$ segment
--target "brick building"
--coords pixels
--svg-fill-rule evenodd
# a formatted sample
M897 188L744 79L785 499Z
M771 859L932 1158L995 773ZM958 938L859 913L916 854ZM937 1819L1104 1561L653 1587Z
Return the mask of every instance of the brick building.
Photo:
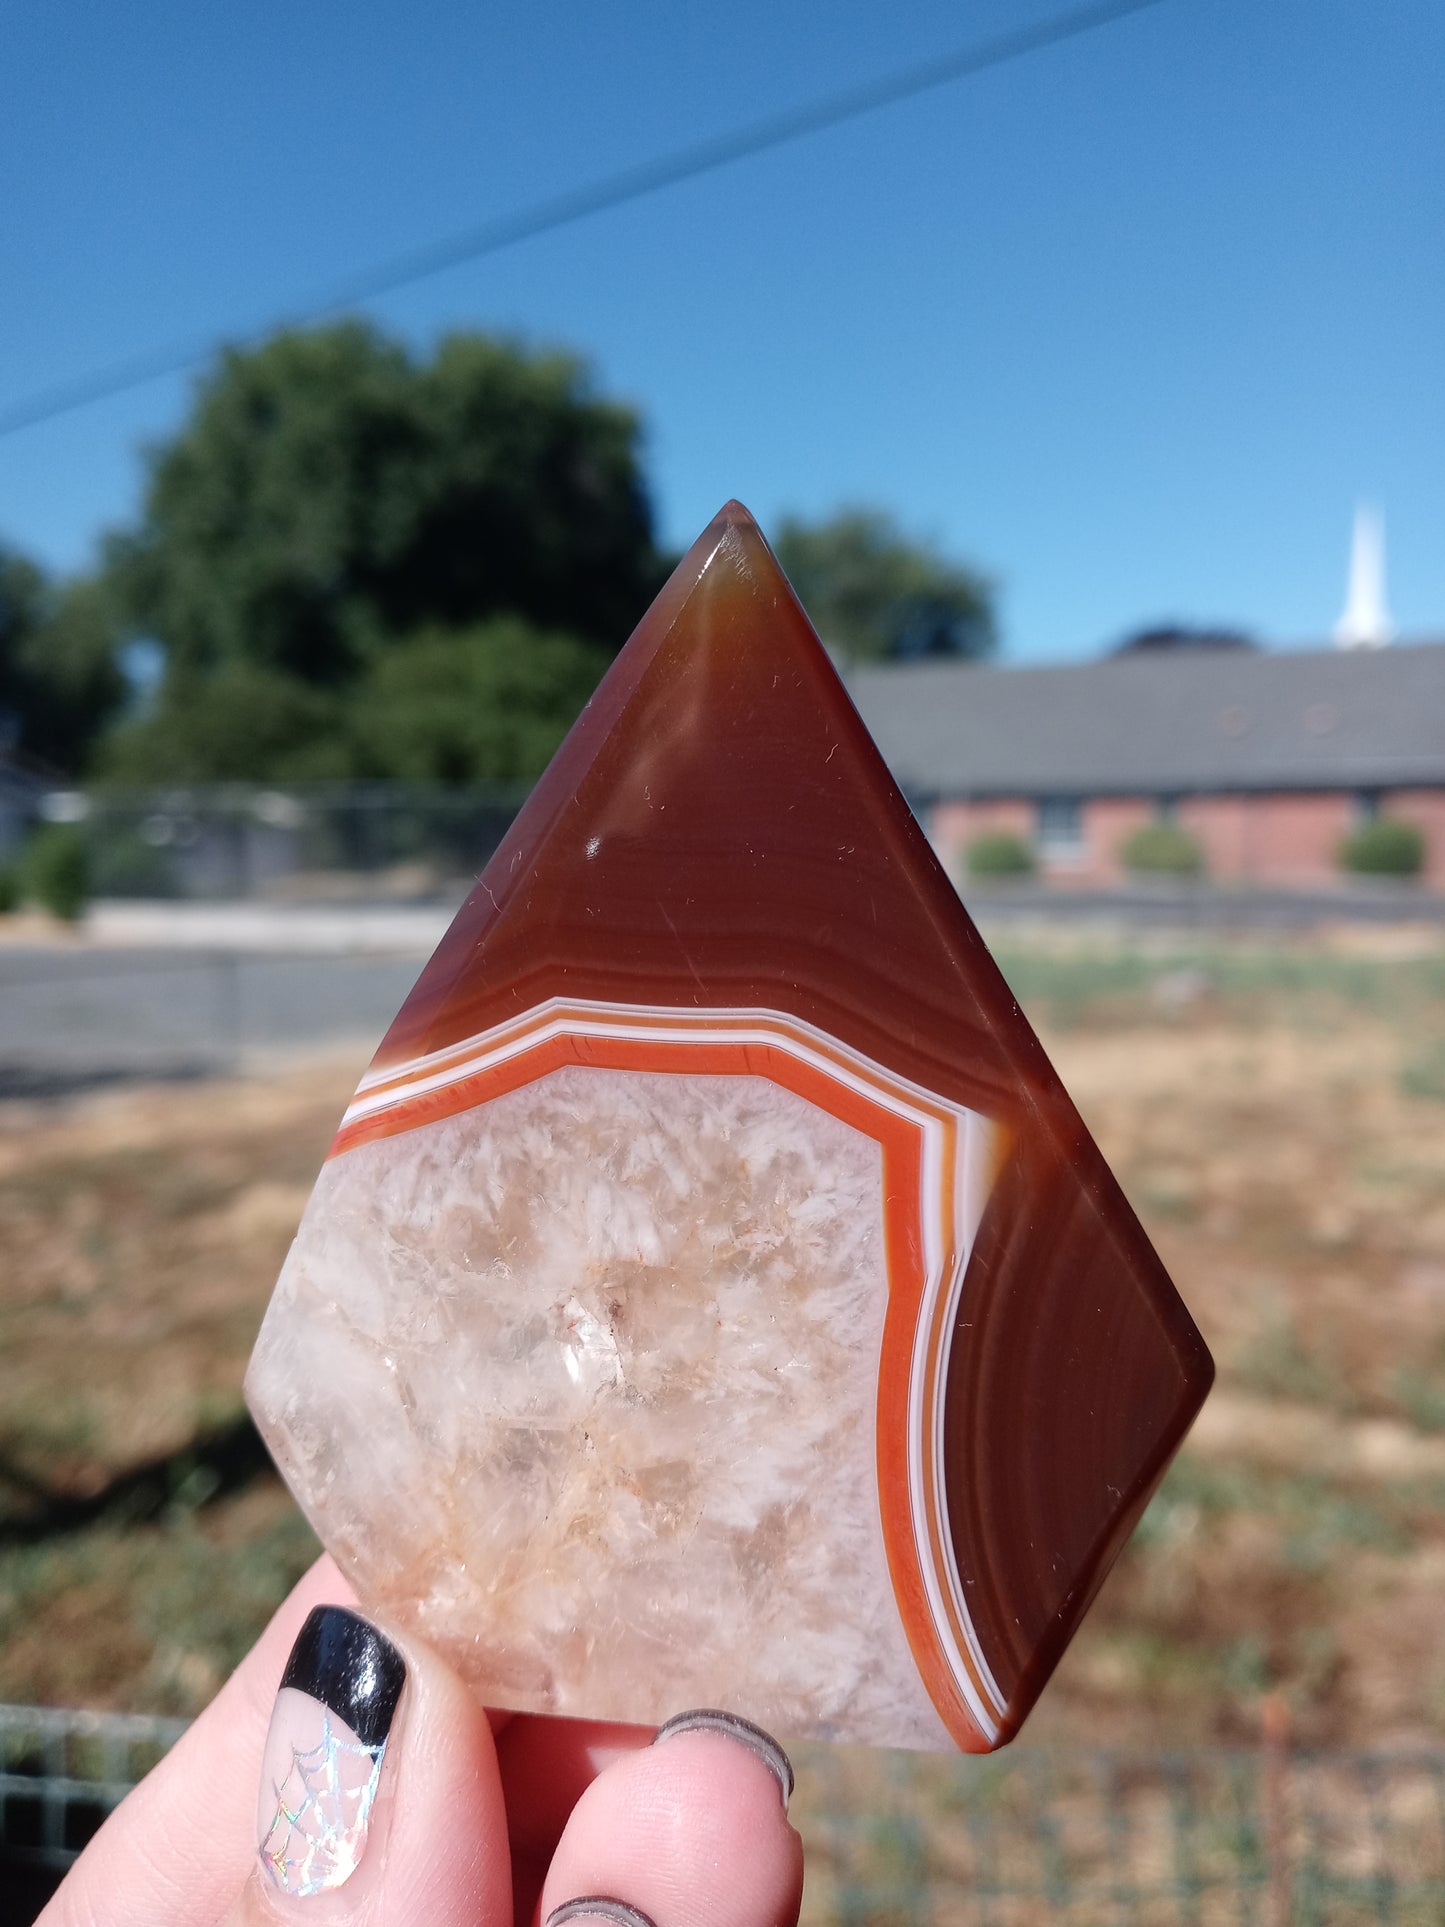
M1417 824L1426 838L1425 883L1445 888L1445 642L1383 648L1265 653L1249 649L1211 648L1121 655L1076 666L992 669L938 662L861 668L849 678L854 700L948 867L961 876L968 846L982 833L1006 828L1032 841L1042 874L1059 885L1100 886L1121 880L1120 846L1132 830L1156 817L1170 817L1196 836L1212 879L1307 887L1335 879L1340 839L1366 818L1383 814Z

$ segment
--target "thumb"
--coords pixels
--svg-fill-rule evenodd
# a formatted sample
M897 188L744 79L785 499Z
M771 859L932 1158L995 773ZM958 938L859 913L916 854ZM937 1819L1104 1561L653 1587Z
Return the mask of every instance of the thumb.
M307 1618L282 1675L263 1754L256 1820L257 1853L252 1872L227 1921L227 1927L363 1927L488 1927L511 1921L511 1886L506 1824L496 1755L486 1714L456 1675L420 1641L389 1635L345 1607L322 1606Z

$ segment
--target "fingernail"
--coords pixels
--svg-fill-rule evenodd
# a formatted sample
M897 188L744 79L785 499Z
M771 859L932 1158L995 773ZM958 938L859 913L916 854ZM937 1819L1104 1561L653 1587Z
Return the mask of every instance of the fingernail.
M259 1859L274 1886L287 1895L308 1896L339 1887L353 1874L363 1855L389 1733L407 1673L398 1651L369 1622L341 1607L323 1606L311 1612L291 1652L277 1696L265 1747L258 1803Z
M786 1813L794 1786L794 1773L787 1754L777 1741L762 1728L739 1716L715 1709L696 1709L676 1715L659 1728L652 1744L657 1745L684 1732L697 1731L711 1732L732 1740L751 1751L766 1764L778 1780Z
M610 1927L655 1927L655 1923L644 1913L619 1900L600 1896L592 1896L566 1901L547 1917L544 1927L561 1927L562 1923L590 1920L605 1923Z

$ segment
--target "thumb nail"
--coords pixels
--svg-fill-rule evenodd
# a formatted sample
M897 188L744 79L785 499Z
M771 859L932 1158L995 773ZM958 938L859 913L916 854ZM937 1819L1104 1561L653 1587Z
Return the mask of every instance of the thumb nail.
M595 1927L656 1927L651 1918L624 1902L605 1896L589 1896L568 1901L553 1911L547 1918L544 1927L563 1927L563 1923L593 1923Z
M366 1620L342 1607L324 1606L311 1612L292 1650L278 1692L265 1747L258 1800L258 1854L263 1873L277 1890L290 1896L308 1896L335 1889L351 1878L365 1850L389 1735L406 1676L405 1662L389 1641Z

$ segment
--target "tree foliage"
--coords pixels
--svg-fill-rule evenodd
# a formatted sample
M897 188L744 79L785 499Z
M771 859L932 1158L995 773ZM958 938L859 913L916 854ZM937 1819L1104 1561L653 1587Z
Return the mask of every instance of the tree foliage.
M282 334L254 351L229 353L199 389L190 422L153 457L145 512L137 530L111 542L107 566L136 632L160 642L167 670L152 711L119 730L102 757L106 775L133 782L412 776L476 782L534 777L660 584L665 566L655 546L635 412L595 394L583 363L566 354L536 354L478 335L455 335L423 358L360 322Z
M155 456L140 529L111 549L137 625L162 643L176 674L207 675L242 663L320 686L344 685L393 640L426 625L462 626L506 612L615 648L624 640L657 586L659 569L633 411L593 395L583 364L564 354L537 355L479 336L451 336L426 360L360 322L282 334L255 350L229 353L199 391L190 422Z
M139 786L263 781L280 784L345 779L357 774L347 731L347 705L342 691L315 686L281 671L243 661L225 663L208 675L187 667L170 672L151 709L122 723L99 748L95 773L107 782Z
M537 632L516 618L501 618L460 631L425 629L377 659L358 695L353 712L357 762L371 775L413 781L518 783L534 777L547 763L608 665L606 651L564 633Z
M91 745L124 702L125 684L114 655L115 613L107 586L99 581L52 582L36 565L14 551L0 549L0 751L65 777L78 772Z
M991 653L996 641L991 584L974 570L943 556L931 545L908 538L888 513L872 508L850 508L816 524L789 517L782 522L774 549L822 640L852 659L947 657L977 659Z
M422 354L356 320L225 353L198 385L190 416L170 442L151 451L145 501L135 526L110 537L96 576L59 589L26 563L0 553L0 729L35 760L136 785L397 778L455 783L524 782L537 774L662 581L635 411L599 394L579 359L460 333ZM863 508L820 523L784 522L778 553L826 641L853 657L986 654L994 640L990 586L979 575L903 534L886 514ZM141 642L164 664L158 686L130 691L118 665Z

